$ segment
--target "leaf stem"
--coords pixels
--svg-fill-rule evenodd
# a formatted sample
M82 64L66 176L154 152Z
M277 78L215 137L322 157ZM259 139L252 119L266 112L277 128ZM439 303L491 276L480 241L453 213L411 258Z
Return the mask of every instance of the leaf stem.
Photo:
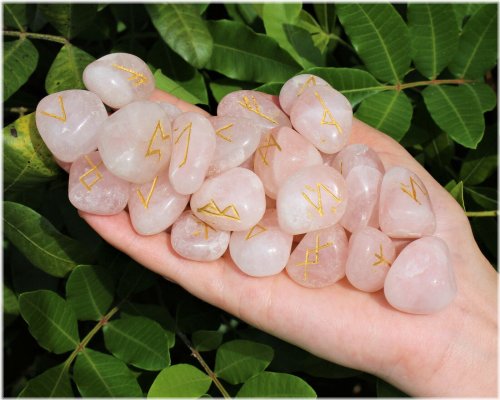
M4 36L9 36L18 37L22 39L25 38L37 39L55 42L63 44L69 44L69 42L66 38L59 36L47 34L43 34L28 32L13 31L7 30L3 31Z
M389 85L385 86L385 90L395 90L399 91L405 89L421 86L437 85L450 84L461 84L472 83L476 82L475 80L457 79L433 79L435 80L422 81L412 82L394 85Z
M498 210L493 210L489 211L473 211L465 212L466 216L469 217L494 217L498 216Z

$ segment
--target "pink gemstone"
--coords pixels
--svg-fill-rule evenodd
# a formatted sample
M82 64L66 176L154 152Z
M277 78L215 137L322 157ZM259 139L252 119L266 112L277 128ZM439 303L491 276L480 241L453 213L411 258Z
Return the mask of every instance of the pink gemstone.
M238 166L242 168L248 169L253 172L254 162L254 154L253 154L246 160L241 164Z
M189 209L180 216L172 226L171 237L171 242L172 246L177 253L187 259L198 261L212 261L221 257L227 249L230 238L230 232L217 230L194 216Z
M435 217L427 190L425 186L418 176L406 168L400 167L393 167L384 175L380 191L379 214L380 229L390 237L399 238L417 238L434 233L436 224Z
M303 286L314 288L320 288L333 284L345 276L345 265L348 253L348 240L344 229L339 225L335 225L328 228L307 233L292 253L286 268L288 274L294 281Z
M396 256L395 248L390 238L382 232L372 227L367 227L353 233L349 241L349 253L346 264L346 274L347 278L352 285L360 290L368 292L374 292L383 288L385 279L390 267Z
M174 121L173 126L173 144L172 155L170 163L169 174L170 181L175 190L179 193L184 194L191 194L198 190L201 186L207 173L209 165L214 154L216 145L215 132L208 119L200 114L193 112L185 112L177 117Z
M266 205L264 189L261 181L255 173L247 169L237 167L205 180L200 189L192 195L190 205L193 212L196 216L216 229L228 231L244 231L257 224L264 214Z
M172 121L180 115L182 114L182 111L177 107L172 104L162 101L155 101L155 103L159 105L168 116L170 119Z
M276 210L272 209L268 209L260 222L246 231L232 232L230 242L230 250L231 258L242 271L251 276L260 277L274 275L282 271L285 267L290 256L292 242L293 236L282 232L278 224Z
M287 81L286 81L281 90L279 96L279 100L281 108L289 115L294 102L306 89L312 86L326 86L331 87L328 83L320 77L309 74L301 74L293 77Z
M131 221L134 228L139 234L146 235L152 235L163 231L173 224L185 209L189 201L189 196L177 193L173 188L169 181L167 172L163 172L151 181L140 185L136 184L131 185L130 190L130 197L128 205Z
M318 165L322 165L322 160L321 156L316 148L302 136L292 129L287 127L279 127L271 130L263 136L254 158L254 170L261 179L263 183L267 195L272 198L276 198L279 188L288 177L300 169L310 166Z
M98 126L107 119L107 113L104 105L97 95L91 92L83 90L67 90L60 92L54 93L43 98L38 104L36 110L36 124L40 135L51 152L61 161L72 162L83 155L93 151L97 148Z
M278 217L281 228L286 232L292 234L306 233L331 226L337 223L343 217L347 204L347 188L343 177L334 169L328 166L320 165L301 169L291 176L284 182L279 190L277 198L277 205Z
M452 302L456 295L457 291L453 269L448 248L445 242L440 238L429 236L414 241L407 246L396 259L388 273L385 281L384 290L386 299L392 306L401 311L417 314L428 314L440 311Z
M330 164L333 167L339 171L346 178L351 170L355 167L362 166L375 168L383 174L385 171L384 167L377 153L369 147L363 144L351 144L342 149L333 159Z
M96 151L80 157L72 164L69 173L68 194L69 200L77 209L94 214L101 215L111 215L116 214L123 210L127 204L129 197L129 183L111 174L102 162L99 152Z
M320 151L328 154L332 154L341 150L347 143L350 137L353 114L352 113L352 108L348 100L339 92L330 87L322 86L314 86L306 89L294 103L290 113L293 128L305 137Z

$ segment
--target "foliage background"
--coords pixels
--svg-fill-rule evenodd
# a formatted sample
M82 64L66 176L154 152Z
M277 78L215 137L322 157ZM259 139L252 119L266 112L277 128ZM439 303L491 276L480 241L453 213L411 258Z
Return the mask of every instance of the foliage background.
M329 363L255 329L225 313L195 299L176 285L164 281L107 245L81 221L67 199L67 178L52 160L36 130L33 113L39 100L48 93L82 87L81 73L89 62L111 52L130 52L146 60L155 74L157 86L215 113L217 102L228 92L246 87L277 94L284 81L305 69L324 78L348 97L358 118L398 139L467 210L479 245L492 264L497 265L497 4L490 4L292 4L16 4L4 3L4 244L4 396L199 396L203 395L286 396L389 396L401 393L371 375Z

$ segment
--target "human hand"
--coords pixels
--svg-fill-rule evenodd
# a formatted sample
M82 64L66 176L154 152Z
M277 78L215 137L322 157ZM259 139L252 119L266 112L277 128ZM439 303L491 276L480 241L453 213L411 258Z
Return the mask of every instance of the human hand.
M400 312L389 306L382 291L367 293L356 290L344 279L331 286L319 289L305 288L292 281L284 271L277 275L263 278L256 278L245 275L234 264L227 253L219 260L209 263L189 261L176 255L166 232L151 236L141 236L134 231L126 210L115 216L100 216L79 212L89 225L108 242L151 270L177 283L194 295L230 313L252 325L330 361L375 374L412 395L423 396L495 396L497 389L497 312L496 308L497 274L477 247L467 218L458 204L406 150L391 138L355 119L350 143L365 143L378 153L386 169L397 165L405 167L416 173L426 185L436 216L436 235L444 240L449 247L457 282L458 294L455 300L441 312L429 315L413 315ZM184 111L196 111L206 115L205 111L158 90L153 93L152 99L172 103Z

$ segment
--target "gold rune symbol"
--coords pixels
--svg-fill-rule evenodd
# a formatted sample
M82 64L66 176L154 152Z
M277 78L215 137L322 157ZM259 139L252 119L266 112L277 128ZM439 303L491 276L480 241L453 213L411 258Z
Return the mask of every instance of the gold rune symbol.
M269 134L267 138L267 142L263 145L261 145L258 149L259 154L262 160L265 165L269 165L267 158L267 154L270 147L277 147L278 151L281 151L282 149L272 134Z
M317 203L314 203L308 195L304 192L301 193L305 200L314 207L321 217L324 215L324 211L322 197L322 190L329 194L333 199L339 203L342 202L342 199L338 197L325 185L321 183L317 183L315 189L309 185L305 185L305 187L308 191L315 192L317 196ZM331 210L334 214L336 212L336 208L331 206Z
M306 88L313 86L317 85L316 84L315 76L310 76L301 86L296 96L300 96Z
M248 97L249 96L243 96L243 102L241 101L237 102L242 106L250 111L255 113L261 117L269 121L274 124L278 125L278 122L276 121L271 117L265 114L260 110L260 106L257 101L255 97L256 96L251 96L252 100L252 104L250 101Z
M197 224L197 229L199 226L199 230L193 232L193 236L197 237L198 236L202 233L202 230L204 230L204 236L205 240L208 240L209 236L209 229L210 229L215 232L216 232L216 230L208 224L203 221L202 221L195 217L193 217L193 218Z
M307 247L305 254L305 260L301 263L296 264L296 266L304 266L304 281L308 280L307 279L307 267L310 265L317 265L319 262L319 253L322 249L327 248L333 246L333 242L327 242L321 245L319 243L320 239L318 234L316 234L315 243L315 248L311 249ZM314 251L314 261L309 261L309 255Z
M84 157L88 164L91 168L79 177L79 180L83 186L88 190L86 191L91 191L93 185L95 185L99 180L103 179L103 177L98 169L99 166L103 163L102 161L95 165L90 158L86 155ZM95 177L93 181L89 183L86 182L85 179L88 176L93 173L95 173Z
M139 198L141 202L145 209L148 209L149 203L154 191L156 184L157 184L158 176L156 176L153 181L152 185L146 199L144 197L140 189L138 188L136 191Z
M417 199L417 197L416 187L418 187L423 194L427 196L428 196L428 192L426 191L424 187L420 186L420 185L411 175L410 178L410 183L411 184L407 185L401 182L400 185L401 190L410 197L421 206L421 202ZM411 192L409 191L410 187L411 185Z
M257 225L253 226L248 233L245 238L245 240L247 240L251 239L256 236L268 230L266 228L258 223Z
M338 123L333 116L331 112L326 105L326 104L323 99L316 90L314 93L316 97L320 103L323 108L323 113L321 122L321 125L334 125L337 129L339 133L339 134L343 134L342 129Z
M63 122L66 122L66 114L63 101L62 96L59 95L58 97L58 101L62 112L62 116L59 116L55 114L49 113L45 111L41 111L41 113L45 115L59 120Z
M184 153L184 157L180 164L178 165L178 169L179 168L183 167L186 163L188 155L191 134L192 128L192 122L189 122L183 129L175 141L174 144L178 144L179 141L186 131L188 131L187 135L185 152Z
M160 120L158 120L154 131L149 141L148 148L145 156L147 157L156 154L158 154L158 160L160 160L162 155L161 154L161 150L157 148L156 149L152 149L153 145L154 140L155 141L158 131L160 132L162 141L167 139L170 138L170 135L165 133Z
M197 209L197 211L210 215L227 218L228 219L240 221L240 217L236 207L232 204L226 207L222 211L212 198L211 201L202 207Z
M224 126L220 128L215 131L215 134L224 140L229 141L227 142L232 142L232 138L228 136L223 135L221 132L225 130L229 129L235 124L231 123L229 124Z
M138 72L123 66L116 64L112 64L113 67L120 70L130 73L131 75L128 80L131 81L135 81L133 86L139 86L146 83L148 81L147 80L146 76L141 73Z
M390 267L391 266L391 262L386 259L383 254L383 248L381 243L380 245L380 254L375 253L374 256L375 256L377 260L376 262L371 265L376 266L383 264L384 263L388 266Z

